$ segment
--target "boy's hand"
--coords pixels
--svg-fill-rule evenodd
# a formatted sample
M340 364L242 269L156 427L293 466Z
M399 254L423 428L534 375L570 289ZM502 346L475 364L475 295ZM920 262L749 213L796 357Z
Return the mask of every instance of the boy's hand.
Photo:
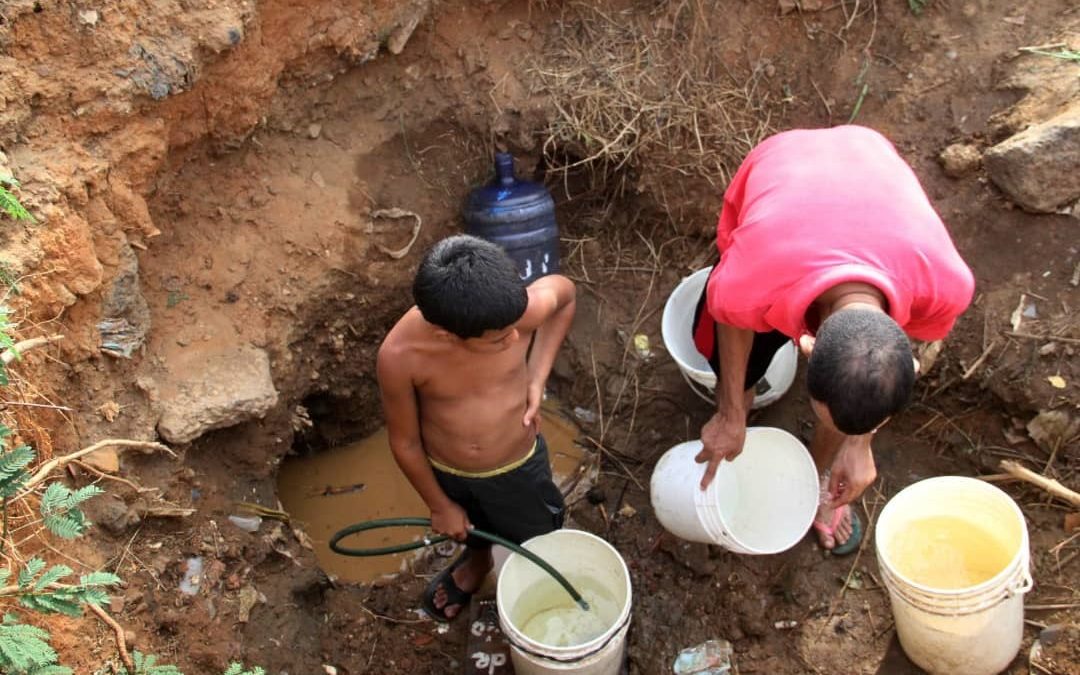
M527 403L525 413L523 419L523 427L534 427L537 432L539 432L540 410L543 399L543 384L529 384L527 391Z
M431 513L432 529L436 534L445 534L458 541L464 541L472 527L465 511L457 503L449 502L445 507L437 510L433 509Z

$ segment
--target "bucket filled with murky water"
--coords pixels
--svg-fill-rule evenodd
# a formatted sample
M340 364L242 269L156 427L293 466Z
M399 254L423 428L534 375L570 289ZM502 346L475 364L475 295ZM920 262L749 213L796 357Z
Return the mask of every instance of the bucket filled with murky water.
M1014 501L1003 491L978 479L947 476L923 480L900 491L883 509L877 524L876 545L879 567L889 593L900 645L915 664L932 674L961 673L968 675L988 675L1003 671L1015 657L1021 645L1023 630L1023 596L1031 587L1028 535L1023 515Z
M544 675L553 673L585 675L615 675L620 672L629 624L632 595L629 573L621 556L610 544L592 534L578 530L564 529L531 539L522 545L560 571L589 604L589 610L582 609L548 573L521 555L511 554L499 574L496 595L501 628L511 645L511 657L517 675Z
M650 496L655 515L666 530L685 540L720 545L736 553L749 554L775 554L791 548L807 534L816 513L819 499L819 483L817 471L808 450L796 437L781 429L766 427L747 428L744 450L734 460L720 462L713 482L704 491L699 487L706 465L693 461L702 448L701 440L685 442L669 450L658 462L651 477Z

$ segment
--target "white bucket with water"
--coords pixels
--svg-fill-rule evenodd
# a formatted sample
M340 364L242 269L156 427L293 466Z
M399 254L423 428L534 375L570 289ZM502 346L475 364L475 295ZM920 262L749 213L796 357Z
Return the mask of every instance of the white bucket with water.
M628 570L621 556L609 543L592 534L580 530L562 529L529 540L522 545L538 555L567 578L590 603L596 630L590 632L591 637L580 643L561 645L543 642L525 633L542 616L551 612L553 607L567 606L573 603L566 591L545 571L523 556L515 553L509 556L499 575L496 596L501 628L511 644L511 656L517 675L575 674L580 675L617 675L621 669L630 619L632 592Z
M988 675L1003 671L1015 657L1021 645L1023 630L1023 597L1032 587L1029 565L1028 533L1023 516L1015 502L1003 491L978 479L947 476L924 480L907 487L889 501L878 519L876 538L878 564L889 593L899 640L906 654L917 665L932 674ZM923 523L942 518L959 519L967 531L992 537L996 555L988 556L979 551L978 561L999 571L986 581L964 587L936 588L912 579L910 564L901 559L913 548L909 537L918 537ZM919 556L919 564L954 570L957 559L948 551L960 538L943 547L941 538L929 539L918 544L926 546L926 556Z
M713 403L713 397L708 395L716 386L716 377L708 362L698 351L693 340L693 320L698 302L712 268L705 268L685 277L670 295L664 307L661 329L665 347L694 391L705 400ZM792 386L797 371L798 359L794 342L787 342L774 356L764 376L756 385L752 407L758 409L779 400Z
M747 428L746 441L742 453L733 460L721 462L710 486L704 492L698 487L706 466L693 461L702 448L702 441L694 440L675 446L660 459L652 475L650 489L652 505L657 518L666 530L685 540L720 545L734 552L748 554L775 554L791 548L806 535L816 514L819 498L819 477L814 463L806 447L794 436L780 429L765 427Z

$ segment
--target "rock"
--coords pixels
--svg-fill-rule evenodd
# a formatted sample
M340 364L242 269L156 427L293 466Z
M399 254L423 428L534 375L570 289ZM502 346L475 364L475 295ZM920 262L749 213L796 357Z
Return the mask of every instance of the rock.
M140 289L138 260L131 246L125 242L120 248L116 273L102 303L102 319L97 325L101 338L101 348L111 354L130 358L143 344L151 326L151 317L149 307Z
M82 460L94 468L106 473L115 473L119 472L119 456L115 448L105 448L96 451L82 458Z
M277 402L278 396L271 377L269 358L265 351L248 345L244 345L199 358L202 369L184 368L181 372L181 380L164 387L161 395L162 411L157 428L162 437L172 443L187 443L212 430L228 427L264 416Z
M825 0L779 0L779 8L783 16L793 11L798 10L802 12L814 12L821 11L825 6Z
M99 20L100 16L99 12L91 9L91 10L78 11L78 17L79 23L85 26L96 26Z
M1076 435L1080 429L1080 419L1073 419L1066 410L1049 410L1041 412L1028 423L1026 427L1029 435L1035 442L1048 451L1053 452L1055 448Z
M948 146L940 155L939 159L947 176L954 178L960 178L973 172L980 167L982 159L981 154L975 146L968 144L959 143Z
M321 134L322 128L321 124L315 123L311 123L308 128L308 134L309 138L314 139L319 138Z
M1033 212L1053 212L1064 205L1074 203L1080 196L1080 101L1076 101L1064 112L1042 123L1034 125L991 148L985 155L984 162L990 177L998 187L1020 206Z
M88 516L92 517L93 522L115 536L123 536L129 528L141 522L141 518L135 509L131 509L122 499L114 495L106 494L97 499L87 503L86 510Z
M390 33L386 42L387 50L392 54L396 55L401 53L419 23L426 15L431 4L431 0L412 0L404 15Z
M311 175L311 179L314 184L320 188L325 188L326 184L325 179L319 171L314 171Z

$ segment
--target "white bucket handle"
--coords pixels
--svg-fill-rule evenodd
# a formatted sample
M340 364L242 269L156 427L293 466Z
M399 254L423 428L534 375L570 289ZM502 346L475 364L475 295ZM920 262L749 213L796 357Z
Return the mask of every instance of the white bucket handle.
M698 388L705 388L705 386L691 380L684 369L680 368L680 373L685 381L696 395L704 401L713 405L716 404L715 398L705 394Z
M626 616L613 632L595 648L584 654L563 658L559 658L549 654L543 654L529 649L515 642L511 636L507 636L512 648L524 653L540 659L563 664L570 664L578 662L590 657L604 649L624 630L631 620L631 614L628 612Z
M983 601L971 606L960 609L946 609L906 592L898 586L893 576L885 569L881 570L888 586L893 595L919 610L932 615L948 617L964 616L979 613L994 607L1018 594L1026 594L1033 588L1034 582L1030 572L1030 566L1026 554L1021 562L1022 567L1015 581Z
M1034 581L1030 571L1029 566L1025 565L1022 577L1012 586L1008 590L1008 596L1023 595L1031 591L1034 585Z

